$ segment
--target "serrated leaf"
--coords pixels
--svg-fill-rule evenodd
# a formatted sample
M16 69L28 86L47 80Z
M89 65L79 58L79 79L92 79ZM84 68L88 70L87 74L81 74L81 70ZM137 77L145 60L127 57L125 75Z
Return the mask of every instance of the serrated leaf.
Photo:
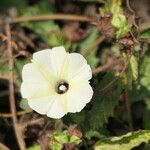
M114 15L111 22L114 27L118 28L122 28L124 26L122 25L126 23L126 19L124 15L120 14L114 14Z
M148 143L150 139L150 131L148 130L142 130L140 131L130 132L125 135L117 137L113 137L107 138L102 139L95 144L94 150L130 150L135 147L139 145L144 142L144 143Z
M113 116L114 109L118 103L118 100L123 88L123 85L121 79L119 77L117 78L111 73L109 73L104 76L104 77L101 84L100 82L100 87L103 86L103 89L105 89L105 93L104 91L100 92L100 88L99 91L99 94L95 97L93 99L93 106L88 115L88 117L89 123L92 129L97 129L103 127L103 124L106 123L107 123L109 117L112 116ZM109 87L108 89L105 87ZM107 82L110 81L109 83ZM101 92L101 96L100 94Z
M67 130L65 130L61 132L59 131L58 133L58 131L53 133L53 135L51 135L49 144L49 148L52 150L60 150L62 149L64 144L69 143L75 144L77 145L81 143L82 141L80 138L74 135L71 136L71 134L70 136Z
M136 80L138 76L138 63L136 58L133 54L130 59L130 63L132 72L133 80Z
M57 141L62 144L67 143L68 143L69 139L68 138L68 132L66 131L62 131L64 132L58 132L54 133L53 138Z
M77 145L81 143L82 141L80 138L74 135L72 135L69 140L69 144L70 143Z
M121 0L112 0L111 4L109 1L106 1L105 6L106 4L105 9L106 7L106 12L109 11L112 13L112 19L111 21L112 27L113 25L116 29L116 38L118 38L125 34L126 33L131 30L132 25L128 23L128 22L125 15L124 16L123 10L121 4Z

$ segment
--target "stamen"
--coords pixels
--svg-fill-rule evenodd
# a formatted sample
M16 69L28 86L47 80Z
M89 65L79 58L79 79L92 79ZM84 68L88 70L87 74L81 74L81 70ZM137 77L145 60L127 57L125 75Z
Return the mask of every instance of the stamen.
M65 81L59 81L56 86L56 92L59 94L63 94L67 92L69 88L69 84Z

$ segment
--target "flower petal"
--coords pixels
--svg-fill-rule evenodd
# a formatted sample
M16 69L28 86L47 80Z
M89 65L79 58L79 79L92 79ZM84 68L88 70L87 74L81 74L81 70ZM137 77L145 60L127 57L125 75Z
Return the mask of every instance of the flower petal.
M68 112L80 112L91 99L93 94L93 90L91 86L90 86L88 82L84 82L86 83L82 83L77 86L73 88L73 86L68 92Z
M21 93L23 98L32 99L39 98L43 96L47 96L48 94L53 93L53 89L49 86L46 84L42 83L26 82L22 82L21 87Z
M70 59L69 74L69 80L79 81L80 80L90 80L92 77L92 72L90 67L87 63L87 62L84 57L80 54L76 53L72 53L71 55L70 53Z
M38 63L41 67L45 68L49 73L50 71L52 75L58 75L60 73L64 60L65 60L66 52L64 48L65 47L59 46L61 47L56 47L51 49L47 49L34 53L33 58L33 62Z
M46 96L48 97L43 97L32 100L28 100L28 103L31 108L37 112L41 114L46 114L48 112L49 108L52 104L54 100L55 97L51 96Z
M27 64L23 67L22 74L23 81L21 85L21 93L23 98L35 97L44 95L52 89L50 84L42 75L35 66L34 64L30 63L31 64Z
M60 95L59 96L55 96L54 100L51 106L49 107L49 111L47 112L47 116L53 118L58 119L62 117L67 113L65 109L65 107L63 103L65 102L62 102L66 100L67 99L62 99Z
M22 72L22 80L25 81L35 82L40 83L38 82L43 83L47 83L47 81L38 69L33 63L29 63L25 65L24 66Z

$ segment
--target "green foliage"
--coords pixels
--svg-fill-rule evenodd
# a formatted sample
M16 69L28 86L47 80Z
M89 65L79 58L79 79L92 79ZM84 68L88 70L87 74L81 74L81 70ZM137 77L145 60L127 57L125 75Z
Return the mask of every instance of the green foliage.
M70 114L65 117L67 118L64 118L64 121L68 123L68 119L69 121L70 122L80 124L83 128L84 130L88 131L92 129L95 130L97 130L103 127L104 124L107 123L109 117L113 116L114 108L117 106L119 97L122 91L123 87L123 86L122 82L120 78L116 76L114 72L108 72L103 78L100 82L98 86L94 89L95 92L93 98L91 102L92 104L92 109L91 107L90 111L84 110L79 113L74 114Z
M32 146L26 149L27 150L40 150L41 149L39 145L35 145L33 146Z
M80 138L74 135L69 135L68 131L65 130L61 132L59 130L59 132L57 131L53 133L50 137L50 139L49 146L51 150L61 150L63 148L63 144L68 144L66 143L70 144L69 143L77 145L81 143L82 141Z
M10 0L4 1L6 0L1 0L0 3L0 12L2 12L6 11L9 7L13 7L22 8L26 6L26 1L24 0Z
M96 47L92 49L89 51L88 50L89 47L91 47L91 45L95 42L99 35L97 30L98 29L94 28L92 29L91 30L90 35L84 40L79 43L78 46L79 47L78 51L85 56L88 62L92 68L95 68L97 65L99 61L98 62L98 58L96 58L96 53L98 49L98 47Z
M93 149L98 150L111 150L109 149L114 150L130 150L135 147L139 145L144 142L144 143L148 143L148 142L150 139L150 131L148 130L142 130L140 131L130 132L125 135L118 137L111 137L102 139L95 144L95 148Z
M87 141L91 141L93 137L99 140L95 145L95 150L129 150L144 142L148 143L150 136L150 66L150 54L146 53L144 56L139 58L136 54L140 54L142 45L139 41L138 45L134 45L132 53L131 57L128 57L128 53L124 52L126 56L123 56L118 43L113 43L115 38L119 38L132 29L132 25L128 22L121 5L121 0L82 0L80 1L98 2L102 1L104 4L104 8L102 4L101 13L111 12L112 16L111 25L115 28L116 34L110 41L112 45L112 53L117 57L124 57L129 63L127 70L125 70L123 78L120 77L117 72L110 71L96 75L91 81L92 86L94 90L94 95L90 103L80 112L67 114L63 119L63 123L69 126L72 124L79 124L83 130L84 138L87 147ZM101 35L96 27L88 26L87 31L88 34L86 38L76 43L71 43L66 37L60 26L53 20L46 20L48 21L25 22L21 23L22 26L32 30L33 34L43 39L46 44L50 47L62 45L70 52L78 52L85 56L85 57L92 68L98 67L99 60L96 55L99 51L99 45L93 48L92 47ZM145 101L145 107L142 119L143 119L142 126L146 130L134 132L130 132L125 135L118 137L109 137L109 131L105 127L108 122L109 117L114 117L114 110L118 104L119 99L121 99L122 93L125 87L123 79L127 79L128 83L129 99L133 102L141 100ZM46 14L52 14L55 12L54 7L48 0L41 0L32 5L25 7L27 5L25 1L15 0L8 0L7 2L3 1L0 2L0 12L4 11L4 8L8 8L10 6L16 6L20 11L21 15L26 16L30 16ZM63 129L60 125L56 125L57 123L55 119L50 119L55 132L50 135L49 148L53 150L61 150L66 143L79 145L84 143L81 138L74 135L70 135L68 131ZM14 62L14 68L15 86L19 87L21 80L21 73L23 65L26 64L26 60L18 58ZM145 41L150 39L150 28L148 27L139 33L140 38ZM2 76L8 74L8 64L6 63L0 66L0 73ZM23 99L20 104L21 109L30 110L27 101ZM39 150L41 146L35 145L25 150ZM57 126L62 130L57 132ZM149 144L144 150L149 150ZM137 53L132 54L134 50ZM105 41L109 41L107 37Z
M143 86L148 90L150 90L150 55L148 54L149 55L145 55L141 63L140 72L141 77L141 81L140 82L142 86Z
M66 47L71 44L68 41L68 44L65 38L63 33L57 24L52 20L48 21L44 21L32 22L26 22L22 24L24 26L32 30L40 36L48 45L53 46L66 45ZM29 16L45 14L52 14L54 9L50 5L47 1L41 1L35 5L28 7L25 8L21 10L22 15L25 16Z
M137 59L133 54L130 59L130 63L131 67L133 80L136 80L138 77L138 64Z
M133 84L129 87L133 87L128 90L130 90L129 93L129 99L131 99L133 101L145 100L146 98L150 97L150 94L149 89L150 89L149 85L150 81L148 80L150 80L149 71L150 58L150 54L148 53L147 53L143 56L145 57L140 57L138 60L136 56L136 60L138 63L138 65L135 65L139 68L137 70L138 77L134 82L133 79L133 74L131 69L131 65L129 66L130 72L128 69L128 77L131 82L130 84Z
M132 25L128 23L128 22L125 15L124 16L123 10L121 4L121 0L111 0L111 2L109 1L105 1L105 5L101 12L102 13L106 12L104 11L109 12L113 13L112 14L112 18L111 23L116 29L116 38L118 38L125 34L126 33L131 30Z
M24 60L15 59L14 64L14 71L13 69L14 73L14 77L16 78L15 83L16 85L20 85L21 81L21 74L22 68L26 63L28 61ZM3 75L7 75L9 71L8 67L8 63L5 63L1 65L0 68L0 74Z
M93 98L93 107L89 113L89 124L90 124L92 129L97 129L103 127L104 123L107 123L109 117L112 116L113 116L114 109L118 103L118 100L123 88L123 86L122 82L120 78L115 76L116 75L112 72L108 72L104 77L102 81L101 81L99 86L97 95ZM101 89L102 87L102 91Z
M85 134L85 139L86 137L89 141L92 137L95 137L99 139L104 137L104 135L102 135L99 131L93 130L89 130L91 131L87 131Z
M146 108L144 112L143 119L143 125L145 129L149 129L150 131L150 99L147 99L146 102Z
M150 27L149 27L145 29L140 33L140 38L147 40L149 40L150 38Z
M144 148L144 150L150 150L150 144L147 144Z

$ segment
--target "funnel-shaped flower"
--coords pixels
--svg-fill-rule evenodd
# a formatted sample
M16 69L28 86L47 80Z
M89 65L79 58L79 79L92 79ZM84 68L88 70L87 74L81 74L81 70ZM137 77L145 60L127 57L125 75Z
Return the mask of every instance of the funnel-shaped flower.
M92 72L90 67L87 63L83 56L77 53L67 53L63 47L55 47L55 48L43 50L33 54L33 58L31 63L27 64L23 67L22 75L23 81L21 85L21 91L22 97L27 99L30 107L37 112L41 114L45 114L49 117L54 118L60 118L69 112L73 113L80 112L91 99L93 94L93 90L89 84L89 80L90 80L92 76Z

